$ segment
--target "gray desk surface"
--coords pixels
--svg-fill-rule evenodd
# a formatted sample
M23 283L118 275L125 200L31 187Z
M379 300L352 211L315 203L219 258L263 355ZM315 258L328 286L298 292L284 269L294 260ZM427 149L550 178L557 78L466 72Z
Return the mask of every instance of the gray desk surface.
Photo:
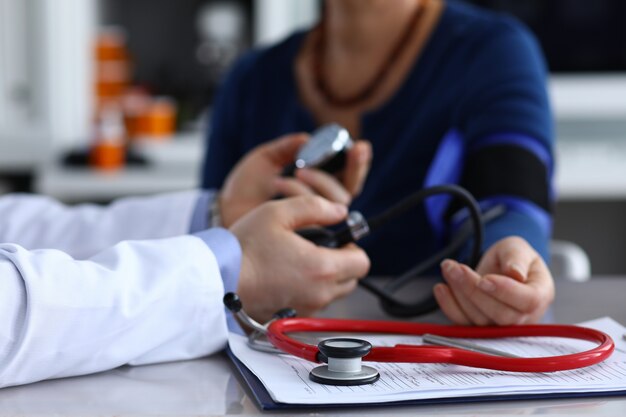
M222 354L198 360L141 367L127 367L89 376L56 380L0 390L0 416L166 416L261 415L245 388L239 383L227 358ZM430 406L363 408L332 410L309 410L301 415L382 415L399 414L496 416L540 414L554 416L586 415L591 416L626 416L626 396L586 399L515 401ZM623 302L626 291L626 277L597 277L586 283L557 282L557 298L552 312L557 322L572 323L608 315L626 324L626 307ZM346 300L331 306L323 315L335 316L382 317L373 296L359 290ZM438 316L429 316L428 320L438 320ZM281 415L292 415L297 413L288 412Z

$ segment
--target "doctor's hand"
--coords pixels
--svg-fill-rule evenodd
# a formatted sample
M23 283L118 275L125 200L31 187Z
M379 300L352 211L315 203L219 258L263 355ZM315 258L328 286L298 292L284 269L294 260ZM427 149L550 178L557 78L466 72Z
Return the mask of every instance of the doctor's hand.
M539 254L521 237L507 237L493 244L483 256L475 271L468 267L452 260L445 260L441 266L446 284L437 284L434 289L435 296L440 307L446 316L456 324L467 325L514 325L538 322L554 299L554 284L550 271Z
M218 201L222 224L228 228L246 213L278 195L289 197L303 195L320 195L331 201L349 205L353 197L359 194L369 170L372 151L369 142L357 140L347 155L346 168L336 176L314 169L296 170L295 178L282 178L281 174L284 168L295 160L298 150L309 140L309 135L302 133L289 135L261 145L252 150L235 166L228 176L220 193Z
M252 317L262 322L268 321L277 310L287 307L295 308L299 316L307 316L324 307L334 300L350 293L356 286L358 280L367 274L370 264L365 252L353 244L337 249L319 247L298 235L293 231L312 225L332 225L344 220L347 214L347 207L315 196L303 196L269 202L249 213L232 226L231 230L239 239L243 253L238 292L247 311Z

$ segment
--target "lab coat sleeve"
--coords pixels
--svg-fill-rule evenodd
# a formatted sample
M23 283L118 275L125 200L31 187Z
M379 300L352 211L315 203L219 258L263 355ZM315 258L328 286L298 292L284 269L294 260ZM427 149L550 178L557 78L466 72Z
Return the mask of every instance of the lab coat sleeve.
M67 206L48 197L26 194L11 194L0 197L0 242L9 242L18 244L30 250L47 248L60 250L78 259L85 259L123 240L156 239L182 235L190 232L191 219L201 193L197 191L188 191L145 197L138 197L119 199L106 206L83 204L75 206Z
M181 236L162 240L122 242L86 260L76 260L58 250L41 250L29 251L15 244L0 244L0 386L18 385L46 379L86 374L114 368L124 364L145 364L201 357L223 349L227 339L227 327L222 299L224 292L219 266L215 256L201 238L194 236Z

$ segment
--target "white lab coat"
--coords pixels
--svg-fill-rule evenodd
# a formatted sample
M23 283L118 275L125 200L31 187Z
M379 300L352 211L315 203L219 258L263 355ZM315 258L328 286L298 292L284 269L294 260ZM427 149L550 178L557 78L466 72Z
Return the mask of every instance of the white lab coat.
M91 373L127 364L144 364L200 357L222 349L226 342L227 332L224 309L220 301L224 291L218 264L212 252L200 238L186 235L198 196L195 191L149 198L138 198L119 201L108 207L87 205L70 208L43 197L12 195L0 197L0 243L0 259L0 387L28 383L44 379Z
M84 259L123 240L151 239L176 236L186 234L189 230L192 214L199 196L197 191L188 191L147 197L136 197L120 199L107 206L88 204L69 207L47 197L29 194L12 194L0 197L0 242L16 243L28 249L52 248L60 250L78 259Z

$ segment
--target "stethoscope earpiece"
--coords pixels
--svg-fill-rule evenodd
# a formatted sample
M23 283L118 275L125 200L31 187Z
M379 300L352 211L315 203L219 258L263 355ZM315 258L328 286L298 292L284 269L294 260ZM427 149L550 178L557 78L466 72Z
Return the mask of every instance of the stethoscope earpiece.
M328 363L310 370L309 377L313 382L329 385L341 385L345 386L354 385L362 385L376 382L380 376L379 372L374 368L362 365L362 358L368 354L372 349L372 345L368 342L360 339L350 338L334 338L321 341L318 345L320 360Z
M238 313L242 308L242 303L239 297L236 293L232 292L230 292L225 294L223 298L223 302L226 308L233 313Z

